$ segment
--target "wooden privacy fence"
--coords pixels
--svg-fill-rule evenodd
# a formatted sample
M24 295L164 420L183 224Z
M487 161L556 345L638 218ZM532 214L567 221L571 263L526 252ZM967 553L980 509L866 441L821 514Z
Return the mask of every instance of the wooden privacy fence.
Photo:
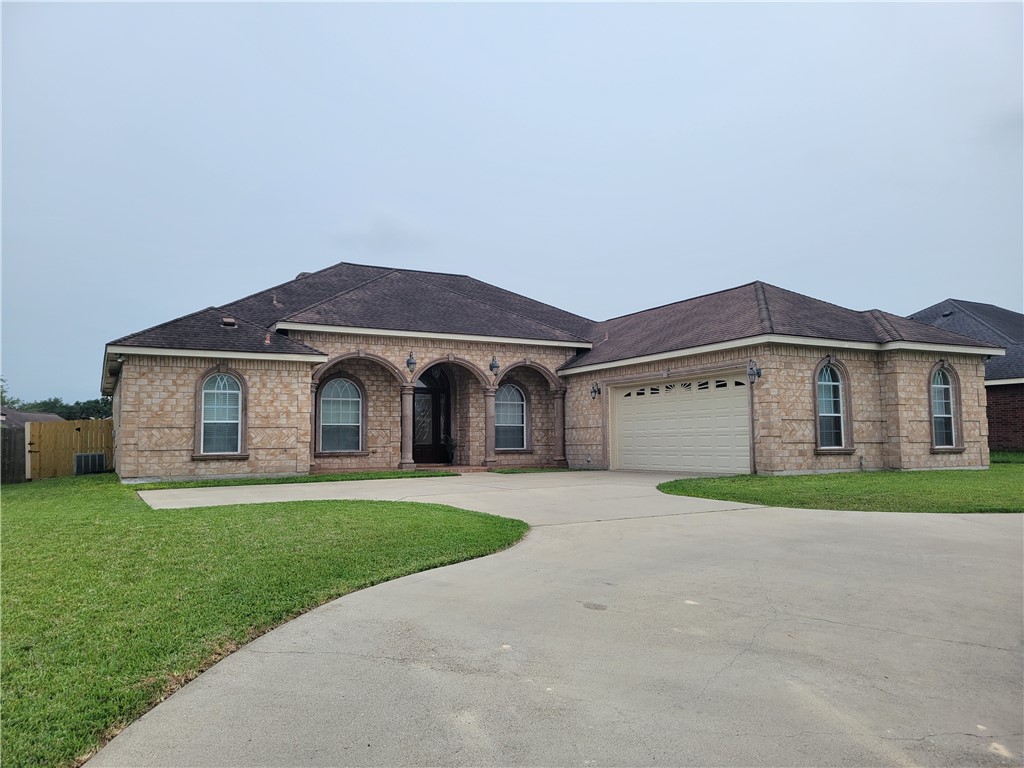
M103 471L112 468L113 452L113 440L112 423L111 419L45 422L29 422L26 426L27 464L26 475L32 480Z
M27 478L26 474L25 429L21 428L6 427L0 430L0 483L17 483L24 482Z

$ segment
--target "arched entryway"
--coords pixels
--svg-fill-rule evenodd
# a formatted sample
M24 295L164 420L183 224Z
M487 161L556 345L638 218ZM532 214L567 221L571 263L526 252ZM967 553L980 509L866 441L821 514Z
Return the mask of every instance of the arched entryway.
M454 444L452 434L452 388L450 378L441 365L436 365L428 369L416 379L413 397L413 459L416 464L452 463Z

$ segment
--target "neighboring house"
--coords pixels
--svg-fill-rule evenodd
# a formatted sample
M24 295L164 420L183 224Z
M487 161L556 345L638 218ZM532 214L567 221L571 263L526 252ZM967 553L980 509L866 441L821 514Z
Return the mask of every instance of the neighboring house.
M0 408L0 426L15 428L23 428L27 422L37 422L64 421L64 419L58 415L50 413L39 413L19 411L6 407Z
M341 263L216 308L209 308L113 341L105 349L102 393L113 397L116 468L122 479L282 474L454 464L481 466L561 466L719 473L782 473L988 466L984 402L984 358L1002 353L1001 347L876 310L854 311L758 282L599 323L465 276Z
M987 397L988 441L991 450L1024 451L1024 314L993 305L956 299L948 299L911 315L912 319L983 341L1006 349L1006 356L990 358L985 365L985 382Z

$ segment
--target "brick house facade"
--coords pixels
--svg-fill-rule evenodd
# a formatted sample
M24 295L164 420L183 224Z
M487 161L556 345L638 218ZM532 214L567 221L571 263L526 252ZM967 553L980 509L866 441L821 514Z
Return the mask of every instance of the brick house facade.
M999 348L888 314L853 312L758 282L599 324L465 277L340 264L218 308L211 308L111 342L106 348L103 389L114 401L115 467L122 480L259 475L402 468L449 463L468 466L555 466L772 473L987 467L988 457L984 359Z
M1005 355L988 357L985 361L984 372L987 400L988 442L990 450L1024 452L1024 314L993 305L956 299L948 299L911 315L912 319L977 339L1005 349Z

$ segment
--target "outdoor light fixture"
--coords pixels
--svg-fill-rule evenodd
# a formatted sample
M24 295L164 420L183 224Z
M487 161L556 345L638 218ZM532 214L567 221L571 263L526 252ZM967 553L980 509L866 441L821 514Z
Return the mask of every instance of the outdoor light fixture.
M601 392L601 388L595 381L591 388L590 393L592 400L596 398Z
M496 356L492 356L492 359L490 363L489 368L493 375L496 377L500 368L499 364L496 359Z
M406 365L410 373L414 373L417 366L417 362L412 351L411 350L409 356L406 361Z
M748 380L751 385L753 385L756 379L761 377L762 373L761 368L757 367L754 361L752 359L748 365L747 374Z

